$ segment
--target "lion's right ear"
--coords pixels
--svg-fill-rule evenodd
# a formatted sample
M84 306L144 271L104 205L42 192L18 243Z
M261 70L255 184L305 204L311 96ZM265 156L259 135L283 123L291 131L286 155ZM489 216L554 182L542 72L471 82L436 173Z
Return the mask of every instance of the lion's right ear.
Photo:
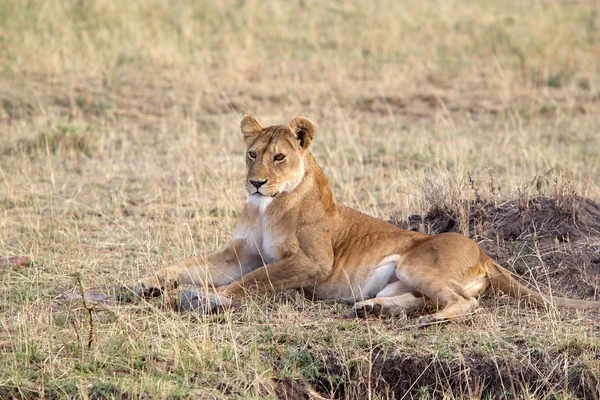
M241 121L240 126L244 139L247 145L253 143L260 134L262 130L261 126L252 115L245 115Z

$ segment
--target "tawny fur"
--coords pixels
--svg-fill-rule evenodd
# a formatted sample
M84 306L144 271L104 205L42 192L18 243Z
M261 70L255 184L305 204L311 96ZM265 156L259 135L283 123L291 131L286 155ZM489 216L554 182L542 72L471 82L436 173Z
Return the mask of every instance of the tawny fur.
M252 116L245 116L241 122L242 134L248 147L246 157L248 172L246 182L249 197L229 245L205 258L196 257L159 271L153 276L138 281L132 288L140 296L161 292L182 283L199 285L208 289L215 288L220 303L226 305L241 298L249 292L280 291L294 288L301 289L316 299L343 300L354 303L356 315L402 315L430 304L438 305L438 312L420 318L422 323L445 320L468 313L478 306L477 296L491 286L517 298L525 297L534 303L581 308L600 308L600 302L564 299L544 295L523 286L486 254L477 243L459 234L449 233L432 236L405 230L337 203L328 179L308 150L315 133L314 123L303 117L297 117L288 124L263 128Z

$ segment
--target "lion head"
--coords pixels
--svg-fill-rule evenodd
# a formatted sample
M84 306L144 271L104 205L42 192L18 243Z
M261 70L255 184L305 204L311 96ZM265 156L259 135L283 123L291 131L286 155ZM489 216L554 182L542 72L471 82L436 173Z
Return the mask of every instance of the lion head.
M247 115L242 120L240 125L247 147L246 157L247 175L245 185L251 200L259 200L265 198L272 198L282 193L289 192L295 189L303 179L305 171L305 158L310 144L314 136L315 128L313 122L304 117L295 117L287 126L279 125L263 128L254 117Z

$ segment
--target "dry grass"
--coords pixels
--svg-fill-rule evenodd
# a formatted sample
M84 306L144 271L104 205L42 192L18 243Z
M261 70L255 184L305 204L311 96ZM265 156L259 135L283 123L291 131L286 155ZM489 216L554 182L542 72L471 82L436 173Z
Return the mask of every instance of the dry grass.
M243 142L236 126L242 113L253 112L263 124L282 123L302 113L319 124L313 152L326 171L340 201L383 219L399 208L404 216L425 211L431 205L459 207L476 195L501 200L556 194L554 179L565 179L578 194L600 200L600 57L600 14L594 1L408 2L224 1L220 2L0 1L0 255L25 254L35 260L31 268L0 272L0 397L162 398L315 396L361 398L404 398L475 397L565 398L597 394L600 365L597 314L527 309L489 297L480 312L457 323L418 330L412 320L356 321L345 317L345 305L310 302L294 294L272 301L253 299L245 309L200 318L179 314L163 301L133 305L96 305L52 300L62 291L82 287L108 291L147 272L190 255L212 251L227 241L243 203Z

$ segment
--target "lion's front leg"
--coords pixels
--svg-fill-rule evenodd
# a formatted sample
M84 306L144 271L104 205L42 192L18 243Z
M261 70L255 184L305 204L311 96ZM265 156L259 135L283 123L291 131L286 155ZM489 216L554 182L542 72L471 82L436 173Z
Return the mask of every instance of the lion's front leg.
M185 260L177 264L161 269L152 275L139 280L133 284L132 290L137 296L148 297L160 295L166 290L174 289L182 284L190 284L199 286L207 291L233 282L252 270L262 265L261 258L248 252L243 241L234 240L230 245L205 257L196 257Z
M313 287L319 282L325 279L331 272L331 262L328 258L324 260L315 261L309 258L305 253L302 252L285 258L252 271L244 275L237 280L225 286L218 288L217 292L221 300L225 298L233 301L241 298L250 293L280 292L287 289L298 289L308 287Z
M313 287L328 276L331 270L331 263L329 259L319 262L314 262L302 252L269 264L265 265L240 276L240 278L226 285L218 287L214 291L208 290L187 290L181 298L181 310L209 313L221 308L231 306L250 293L259 294L267 292L280 292L287 289Z

